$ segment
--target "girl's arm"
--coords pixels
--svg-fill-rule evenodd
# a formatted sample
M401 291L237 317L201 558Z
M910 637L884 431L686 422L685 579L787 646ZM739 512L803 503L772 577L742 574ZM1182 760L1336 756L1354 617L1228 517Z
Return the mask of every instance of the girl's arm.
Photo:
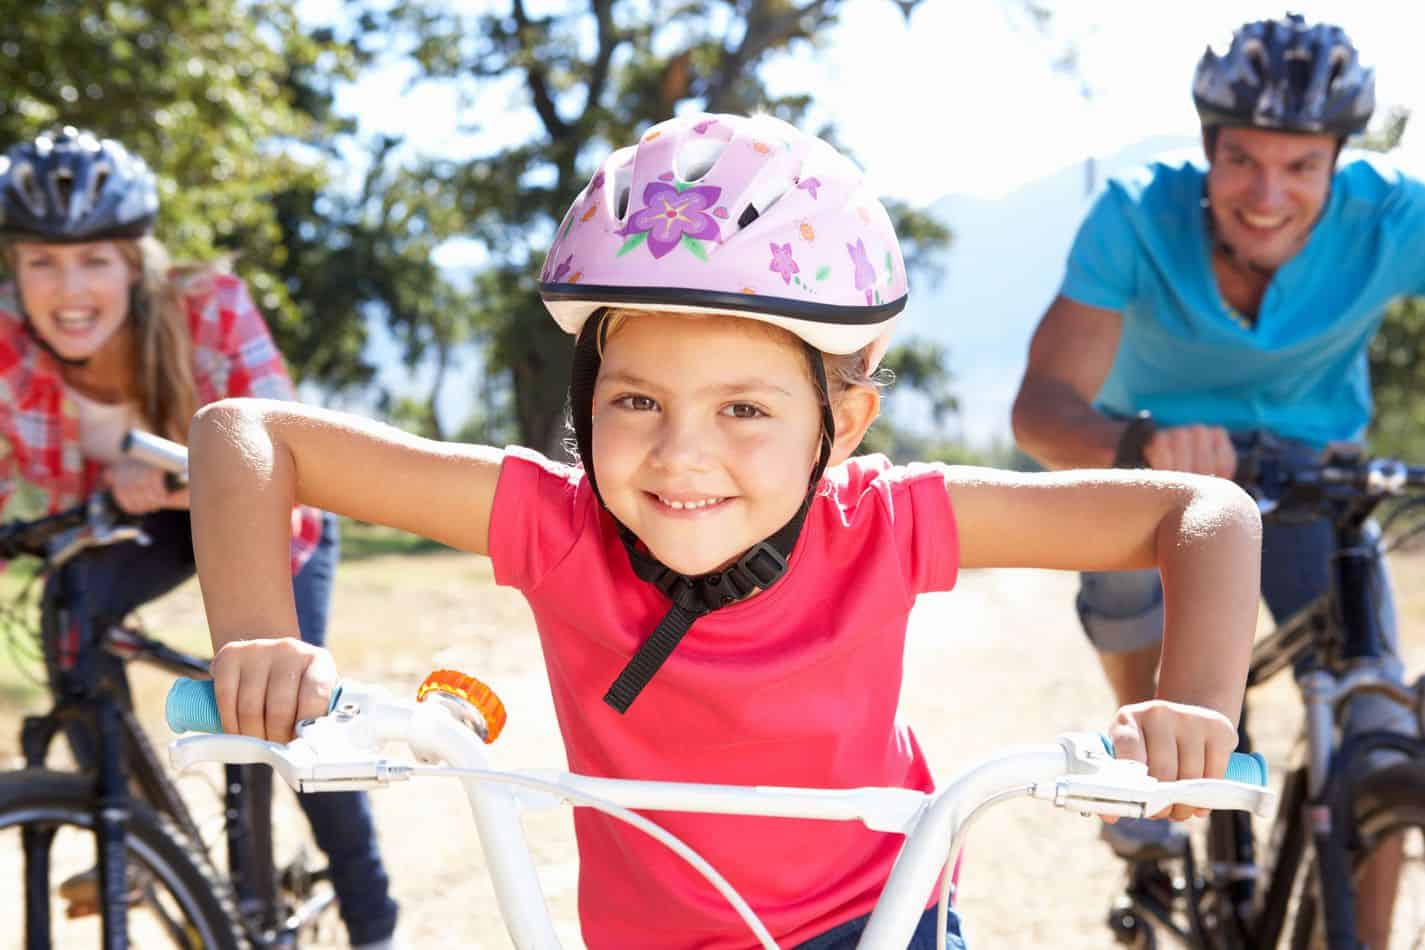
M1098 571L1160 568L1165 596L1165 633L1159 698L1214 708L1235 721L1239 713L1260 599L1260 516L1254 503L1237 485L1221 479L1171 472L1074 471L1044 474L1024 474L957 466L948 471L946 480L955 510L962 567L1020 567Z
M1019 474L987 469L952 468L945 478L955 511L962 567L1021 567L1102 571L1158 567L1161 573L1165 604L1164 636L1157 699L1121 709L1111 731L1119 754L1147 762L1152 776L1163 779L1221 776L1233 746L1259 608L1261 524L1257 507L1237 485L1219 478L1170 472L1071 471L1045 474ZM1175 809L1174 817L1187 817L1187 809Z
M296 719L323 713L334 673L323 653L290 640L252 644L252 638L295 638L299 635L290 571L291 510L299 503L402 529L475 553L486 554L490 514L503 453L493 448L440 443L362 418L288 402L240 399L211 403L196 414L189 433L191 504L195 556L215 655L213 674L225 729L285 742Z

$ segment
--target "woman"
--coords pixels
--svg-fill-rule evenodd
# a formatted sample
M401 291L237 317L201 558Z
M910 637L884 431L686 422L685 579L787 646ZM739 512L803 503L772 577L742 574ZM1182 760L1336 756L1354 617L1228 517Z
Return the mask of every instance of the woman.
M118 622L134 608L172 589L194 572L187 491L167 491L161 472L121 456L122 434L135 427L184 443L190 418L199 406L231 395L294 399L293 387L262 318L240 279L211 267L171 268L164 247L150 234L158 206L156 178L145 163L117 142L67 128L15 145L0 162L0 256L15 281L0 290L0 506L9 498L17 475L45 491L52 509L73 505L95 488L107 488L124 511L140 516L151 545L117 544L87 562L85 584L99 630ZM365 797L356 792L300 797L317 839L330 861L333 881L353 947L389 948L396 917ZM293 510L291 564L301 636L310 643L323 644L337 550L335 522L331 516L305 506ZM71 882L63 891L78 912L91 909L93 888ZM80 762L92 761L91 739L78 728L69 737ZM104 673L127 696L122 663L104 655ZM61 661L50 656L51 679L64 675Z

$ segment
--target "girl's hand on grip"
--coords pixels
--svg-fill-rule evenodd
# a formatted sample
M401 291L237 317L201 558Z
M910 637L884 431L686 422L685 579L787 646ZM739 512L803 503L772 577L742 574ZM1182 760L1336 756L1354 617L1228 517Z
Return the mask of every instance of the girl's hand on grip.
M1189 780L1204 778L1223 779L1231 753L1237 746L1237 732L1226 716L1209 708L1160 700L1154 700L1121 707L1109 731L1116 757L1133 759L1147 764L1149 775L1161 781ZM1178 805L1155 817L1170 817L1179 821L1195 815L1206 814L1207 810Z
M292 741L297 721L327 714L338 679L335 663L327 651L293 638L270 638L229 642L219 649L210 666L219 713L224 731L282 743Z

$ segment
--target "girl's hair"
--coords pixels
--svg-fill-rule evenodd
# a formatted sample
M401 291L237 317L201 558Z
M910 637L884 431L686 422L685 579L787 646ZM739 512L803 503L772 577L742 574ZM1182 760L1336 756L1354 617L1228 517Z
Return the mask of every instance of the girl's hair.
M848 354L832 354L820 351L831 399L853 387L864 386L879 390L889 385L894 378L890 370L883 367L868 373L868 357L872 344ZM782 339L802 349L808 348L794 333L761 321L740 318L733 314L723 315L710 314L711 317L737 320L740 324L756 332L763 332L771 338ZM600 356L604 344L627 320L649 312L627 308L611 308L605 317L600 339Z
M193 372L191 333L182 290L192 282L208 279L220 269L210 265L172 265L167 250L152 235L134 239L113 239L113 245L138 279L130 297L134 376L125 387L126 396L137 403L146 421L153 426L156 434L185 443L189 421L199 405ZM0 254L12 274L16 271L13 241L0 242Z

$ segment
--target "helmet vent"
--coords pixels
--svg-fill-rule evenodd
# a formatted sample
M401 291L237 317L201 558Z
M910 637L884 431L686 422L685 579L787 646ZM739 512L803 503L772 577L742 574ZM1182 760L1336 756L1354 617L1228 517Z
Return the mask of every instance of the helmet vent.
M739 217L737 222L739 229L746 228L759 217L759 212L752 204L748 204Z
M58 169L50 176L57 207L62 211L70 210L74 181L72 173L67 169Z
M615 204L614 215L615 219L622 220L626 213L629 205L631 188L628 185L618 188Z
M44 214L44 198L34 174L33 167L27 163L17 163L12 178L12 189L16 196L23 202L30 214L40 216Z

